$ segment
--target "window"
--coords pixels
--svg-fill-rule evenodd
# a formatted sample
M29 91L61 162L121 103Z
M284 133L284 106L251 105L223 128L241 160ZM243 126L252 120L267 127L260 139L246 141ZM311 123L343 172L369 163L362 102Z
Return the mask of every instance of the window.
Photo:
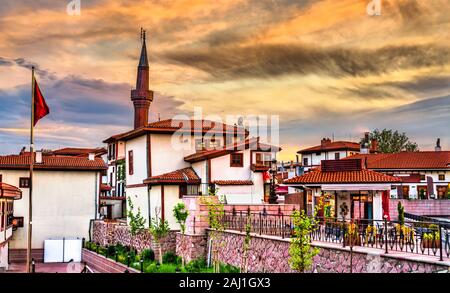
M420 175L420 180L422 181L426 180L425 177L425 175L423 174Z
M129 175L133 175L134 173L134 167L133 154L133 150L131 150L128 152L128 156L129 170Z
M189 185L183 184L179 186L179 198L181 198L185 195L198 195L199 193L199 186L197 185Z
M338 153L335 153L335 160L339 160L340 158L340 153L336 152Z
M448 186L437 186L438 199L445 199L447 198L448 190Z
M206 144L205 142L206 148L211 149L215 149L220 147L220 140L217 140L214 138L210 140L206 140Z
M0 184L2 181L2 174L0 174Z
M30 178L26 177L23 177L19 178L19 187L22 188L29 188L30 186Z
M230 155L230 167L243 167L243 154L241 153L235 153Z
M308 166L309 165L308 162L308 158L304 158L303 160L303 164L304 166Z
M111 143L110 145L109 143L108 150L108 160L114 160L115 158L116 151L116 147L115 143Z
M316 156L320 156L321 154L321 152L316 152L315 154Z
M445 181L445 174L439 174L439 180L441 181Z
M205 147L204 143L202 139L198 139L196 140L195 141L195 147L196 151L201 151L205 149Z

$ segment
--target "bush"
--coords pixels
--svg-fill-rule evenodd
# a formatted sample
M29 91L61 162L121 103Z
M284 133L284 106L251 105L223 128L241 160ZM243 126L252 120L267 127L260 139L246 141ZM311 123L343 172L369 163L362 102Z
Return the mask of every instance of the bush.
M193 260L186 265L185 267L186 271L190 272L191 273L198 273L207 268L206 258L199 258L194 260Z
M132 251L131 249L128 253L130 256L130 262L134 262L136 259L136 251L132 249Z
M181 264L181 257L178 257L175 253L171 252L166 252L163 256L163 264Z
M115 248L118 254L123 254L127 252L127 248L120 243L117 243L115 246Z
M116 247L112 245L110 247L109 245L106 249L107 251L107 255L110 256L114 256L116 252Z
M155 259L155 254L153 250L151 249L144 249L141 254L142 259L145 261L154 261Z
M160 273L175 273L178 266L175 264L162 264L157 272Z
M153 263L149 264L146 268L145 266L144 271L146 273L156 273L157 271L157 267L155 263Z
M240 273L240 269L237 267L227 264L222 264L221 262L220 267L220 272L223 273Z

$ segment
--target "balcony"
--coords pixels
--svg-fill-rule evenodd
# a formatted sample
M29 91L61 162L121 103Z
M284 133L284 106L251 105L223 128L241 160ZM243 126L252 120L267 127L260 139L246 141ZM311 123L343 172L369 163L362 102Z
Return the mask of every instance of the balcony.
M265 172L269 170L270 168L270 162L265 162L263 163L252 164L251 166L251 170L254 172Z

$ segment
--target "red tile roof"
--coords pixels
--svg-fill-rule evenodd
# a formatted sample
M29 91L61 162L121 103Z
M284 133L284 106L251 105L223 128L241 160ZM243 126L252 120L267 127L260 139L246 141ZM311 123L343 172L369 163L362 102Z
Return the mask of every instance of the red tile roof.
M341 184L364 183L393 183L400 182L400 179L398 178L386 175L374 171L368 170L361 170L359 171L345 171L331 172L313 171L300 176L294 177L283 182L286 184Z
M302 154L318 152L327 151L347 150L354 151L359 151L360 149L360 144L355 142L343 141L334 141L336 142L332 142L325 145L320 145L300 150L296 153Z
M368 169L392 170L428 169L450 169L450 151L432 152L434 151L423 151L419 152L404 152L389 154L358 154L343 159L352 159L357 158L361 159Z
M0 198L5 197L16 199L20 199L22 195L22 191L18 188L14 186L4 183L0 182Z
M218 185L253 185L253 181L249 180L216 180L211 183Z
M270 150L280 151L282 148L263 143L260 143L257 138L251 138L239 143L236 143L223 146L223 147L210 150L200 151L185 157L184 160L191 163L205 160L222 156L247 149L259 151L272 151Z
M196 173L191 167L186 168L167 173L161 175L153 176L144 180L144 183L158 185L156 184L167 183L178 184L182 183L193 184L200 184L201 180Z
M96 148L76 148L66 147L68 148L63 148L51 151L49 154L57 155L70 156L86 156L91 153L97 155L102 155L107 153L106 149L102 147Z
M142 127L120 134L112 136L104 141L105 143L117 140L126 140L140 136L147 132L156 133L172 133L176 131L183 130L193 133L215 133L222 134L229 133L248 134L248 132L245 128L208 120L192 120L168 119L151 123L146 126Z
M42 157L43 163L34 163L34 169L49 170L106 170L107 166L101 158L97 157L93 160L90 160L86 157L60 156L53 156L43 155ZM14 155L0 156L0 169L29 169L30 160L31 156L25 154L23 155Z

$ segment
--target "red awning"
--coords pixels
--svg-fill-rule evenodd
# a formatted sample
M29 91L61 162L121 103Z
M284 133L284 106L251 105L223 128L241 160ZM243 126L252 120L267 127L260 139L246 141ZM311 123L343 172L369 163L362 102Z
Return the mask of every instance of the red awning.
M14 186L4 183L0 182L0 198L4 198L21 199L22 195L22 191L18 188Z

